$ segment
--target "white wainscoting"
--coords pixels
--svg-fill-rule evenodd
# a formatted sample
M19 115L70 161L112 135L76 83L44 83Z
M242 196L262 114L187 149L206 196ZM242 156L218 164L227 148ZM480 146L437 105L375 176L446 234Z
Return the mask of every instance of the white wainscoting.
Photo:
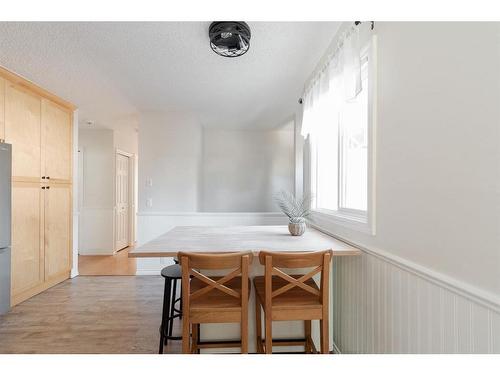
M420 270L369 249L360 248L364 251L362 256L336 258L333 266L333 335L336 349L342 353L500 353L500 305L494 296L485 297L484 293L478 293L458 283L454 283L446 276Z
M252 225L285 225L288 221L283 214L275 212L243 213L214 213L196 212L192 213L186 212L138 212L137 217L138 239L136 244L141 245L166 232L176 226L207 226ZM161 270L164 266L172 263L171 258L138 258L136 275L158 275Z
M82 207L80 211L79 220L79 233L78 237L79 243L79 255L112 255L114 247L113 240L113 227L114 211L113 207Z

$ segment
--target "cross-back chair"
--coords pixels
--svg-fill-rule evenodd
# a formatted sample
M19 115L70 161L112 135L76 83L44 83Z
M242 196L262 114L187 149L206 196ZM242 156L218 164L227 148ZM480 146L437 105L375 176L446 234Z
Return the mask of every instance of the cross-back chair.
M198 353L199 349L206 348L241 346L241 353L248 353L248 303L251 286L249 279L249 270L253 257L251 252L223 253L189 253L179 252L178 256L182 269L182 302L183 320L182 343L183 353ZM199 341L199 326L203 323L241 323L241 341L236 343L232 342L218 342L204 343ZM229 270L233 270L223 276L208 276L200 272L200 270Z
M311 320L320 320L320 347L321 353L329 353L328 306L330 265L333 252L329 250L319 252L283 253L260 251L259 256L259 261L265 268L265 276L254 277L254 285L256 296L256 336L257 352L271 354L273 345L303 345L306 352L313 353L317 352L311 336ZM272 340L272 321L289 321L292 320L304 320L305 340ZM313 268L308 273L297 275L290 275L282 269ZM262 338L261 308L265 316L265 339ZM321 275L319 288L313 278L316 274Z

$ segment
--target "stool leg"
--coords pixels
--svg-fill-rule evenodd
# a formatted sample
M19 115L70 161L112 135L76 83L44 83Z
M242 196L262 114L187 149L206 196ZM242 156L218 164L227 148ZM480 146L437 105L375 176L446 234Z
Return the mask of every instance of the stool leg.
M160 328L160 335L159 354L163 354L163 345L168 343L166 336L167 325L169 320L169 314L170 296L171 282L167 277L165 280L164 292L163 307L162 316L162 320Z
M174 279L173 286L173 290L171 300L170 312L170 316L173 317L175 312L174 310L176 297L177 283L177 279ZM168 334L170 336L172 336L173 326L173 320L175 319L171 319L169 323L169 327Z

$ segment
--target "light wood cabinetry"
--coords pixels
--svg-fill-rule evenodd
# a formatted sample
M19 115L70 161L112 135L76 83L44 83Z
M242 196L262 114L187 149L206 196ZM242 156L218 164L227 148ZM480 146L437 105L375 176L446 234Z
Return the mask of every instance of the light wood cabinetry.
M72 129L74 107L37 86L0 67L0 138L12 144L12 295L11 304L14 305L68 278L70 274L72 259Z
M39 181L41 170L41 112L40 108L41 104L41 99L23 88L11 83L7 82L5 93L5 141L13 145L12 152L12 160L13 158L12 171L13 177L17 177L18 180L31 181Z
M42 190L38 183L14 182L12 188L12 271L12 294L14 297L22 294L37 286L44 281L43 256L43 234L42 227L43 223L42 200Z
M51 182L60 182L71 183L71 177L72 141L71 112L64 108L46 99L42 99L41 105L42 121L41 125L42 135L42 177L49 178Z
M71 255L68 250L71 246L71 185L67 184L50 184L44 190L44 243L45 279L49 281L62 275L69 272L71 268Z

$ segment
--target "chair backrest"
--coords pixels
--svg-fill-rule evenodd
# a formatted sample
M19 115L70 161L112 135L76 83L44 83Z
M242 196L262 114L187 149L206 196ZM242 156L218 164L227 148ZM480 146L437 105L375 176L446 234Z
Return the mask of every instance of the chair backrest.
M272 299L282 294L295 287L298 287L318 297L320 301L324 304L328 303L330 265L333 253L330 249L325 251L309 252L285 252L287 253L261 251L259 254L259 260L261 264L265 266L265 273L266 303L270 304ZM314 268L300 278L295 278L279 268ZM318 290L305 283L309 279L321 272L321 278L320 285ZM285 285L275 290L272 290L272 276L275 275L288 282Z
M179 252L177 256L180 262L182 270L182 278L183 304L187 303L187 308L189 308L189 301L198 298L214 289L244 301L248 301L248 279L249 267L253 259L253 254L249 252L215 253L191 253ZM207 270L220 270L232 269L234 270L217 279L204 275L199 271L200 269ZM192 293L191 294L189 284L191 277L196 278L208 285ZM241 292L223 284L241 275L242 281L242 287Z

